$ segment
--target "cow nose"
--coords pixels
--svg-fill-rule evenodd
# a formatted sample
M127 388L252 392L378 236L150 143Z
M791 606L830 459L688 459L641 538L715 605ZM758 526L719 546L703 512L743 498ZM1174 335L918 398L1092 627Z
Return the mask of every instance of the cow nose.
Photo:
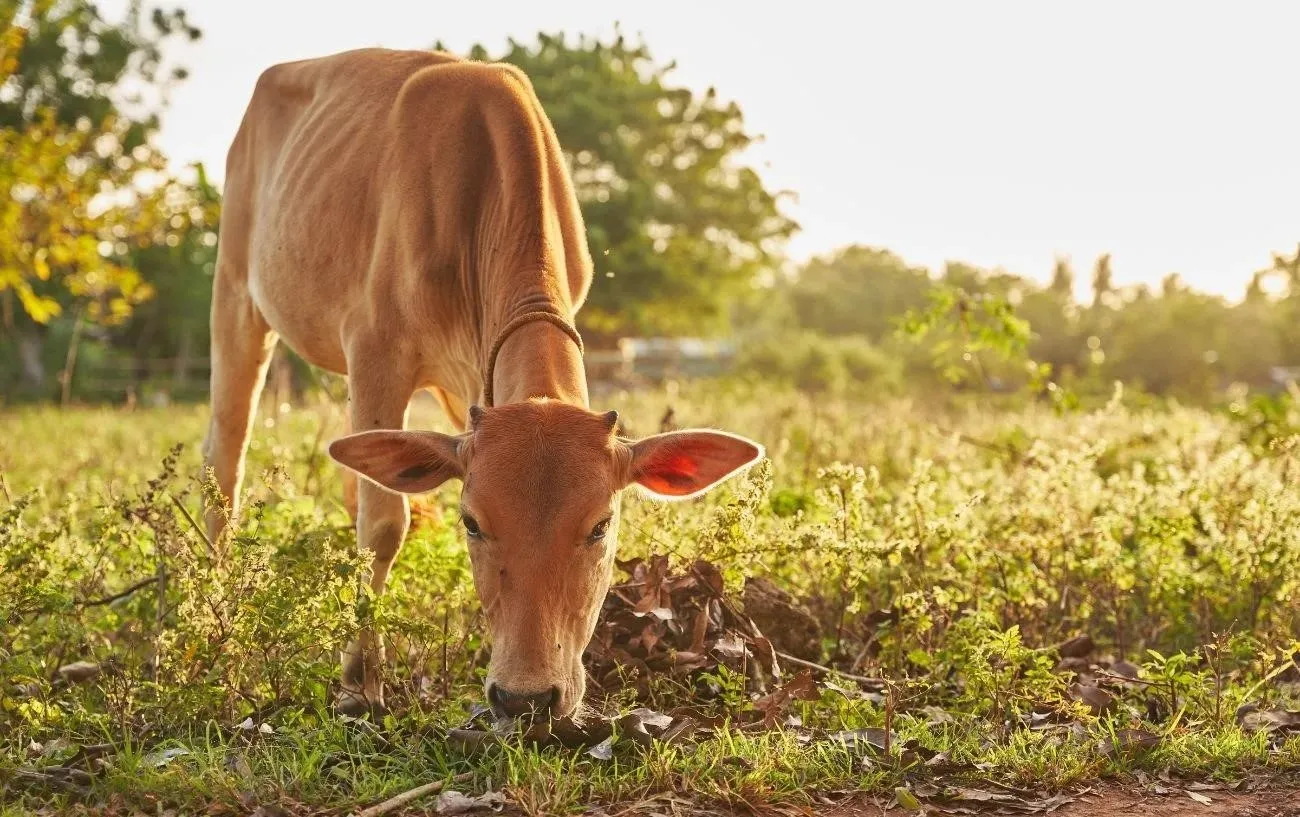
M547 716L559 699L559 690L555 687L537 693L517 693L508 691L494 683L488 690L488 697L494 711L498 716L515 718L526 717L538 718Z

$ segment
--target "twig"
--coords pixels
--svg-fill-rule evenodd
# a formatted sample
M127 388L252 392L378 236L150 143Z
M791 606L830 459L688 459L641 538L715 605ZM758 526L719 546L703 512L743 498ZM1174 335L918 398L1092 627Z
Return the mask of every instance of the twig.
M173 495L168 494L171 501L179 510L205 544L207 548L207 552L210 557L214 554L214 549L211 541L182 503Z
M775 654L781 659L796 665L828 674L834 674L860 683L879 684L884 679L874 678L848 673L806 660L779 651Z
M1151 686L1162 687L1168 685L1168 682L1162 681L1154 681L1130 677L1101 670L1089 670L1090 674L1100 678L1126 683L1132 683L1145 686Z
M117 593L103 598L87 601L81 603L81 607L89 607L107 605L126 597L150 585L157 583L158 579L154 576L140 581Z
M422 785L397 795L376 805L367 808L357 813L354 817L378 817L423 796L439 792L444 787L444 781L441 780ZM452 782L461 782L473 778L473 773L464 773L452 778Z
M8 504L13 505L13 499L6 479L4 474L0 472L0 493L2 491Z

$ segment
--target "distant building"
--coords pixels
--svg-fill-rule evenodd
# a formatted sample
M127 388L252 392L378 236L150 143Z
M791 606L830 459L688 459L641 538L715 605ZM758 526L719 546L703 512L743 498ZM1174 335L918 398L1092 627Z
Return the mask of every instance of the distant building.
M657 381L669 378L710 376L728 371L736 353L735 343L729 341L682 337L650 337L646 338L621 338L616 351L595 352L588 355L588 366L594 376L619 380Z

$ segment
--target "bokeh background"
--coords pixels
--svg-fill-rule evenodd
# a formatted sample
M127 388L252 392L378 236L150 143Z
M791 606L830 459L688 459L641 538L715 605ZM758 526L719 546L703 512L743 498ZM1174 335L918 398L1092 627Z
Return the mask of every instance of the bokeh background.
M1240 403L1245 395L1283 395L1300 372L1300 176L1293 42L1300 11L1286 4L1259 4L1224 15L1178 3L1091 4L1085 9L1047 8L1035 3L800 5L798 12L733 3L567 4L433 4L408 1L149 4L119 0L1 0L0 90L0 400L162 404L203 399L206 394L209 292L218 236L224 156L259 72L273 63L372 45L446 49L471 58L509 61L528 71L561 139L580 194L597 277L580 319L596 389L726 374L786 381L808 392L945 395L960 390L1074 401L1107 396L1118 379L1133 392L1200 403ZM281 347L271 382L284 402L328 383Z

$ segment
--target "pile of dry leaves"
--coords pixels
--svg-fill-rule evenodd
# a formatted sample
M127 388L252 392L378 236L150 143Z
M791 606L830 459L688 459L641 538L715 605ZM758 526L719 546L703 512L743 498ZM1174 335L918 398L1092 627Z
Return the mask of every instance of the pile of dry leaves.
M877 701L883 700L884 682L862 678L852 689L813 677L826 669L777 650L748 614L725 595L722 575L715 565L699 559L680 572L671 572L665 555L618 563L628 578L610 589L586 657L591 686L587 699L652 701L654 685L667 677L678 685L692 703L663 712L644 706L616 714L588 713L578 721L570 718L527 726L522 737L539 744L586 749L593 758L609 759L620 742L645 745L706 740L725 724L742 731L792 729L800 741L832 740L887 753L891 751L891 735L880 728L831 733L807 728L789 710L796 700L817 700L824 690ZM451 743L467 750L478 749L523 727L510 722L495 722L486 707L480 707L463 727L448 732ZM752 698L742 711L708 705L722 696L718 673L721 666L744 678ZM909 753L920 749L911 745L899 748Z

